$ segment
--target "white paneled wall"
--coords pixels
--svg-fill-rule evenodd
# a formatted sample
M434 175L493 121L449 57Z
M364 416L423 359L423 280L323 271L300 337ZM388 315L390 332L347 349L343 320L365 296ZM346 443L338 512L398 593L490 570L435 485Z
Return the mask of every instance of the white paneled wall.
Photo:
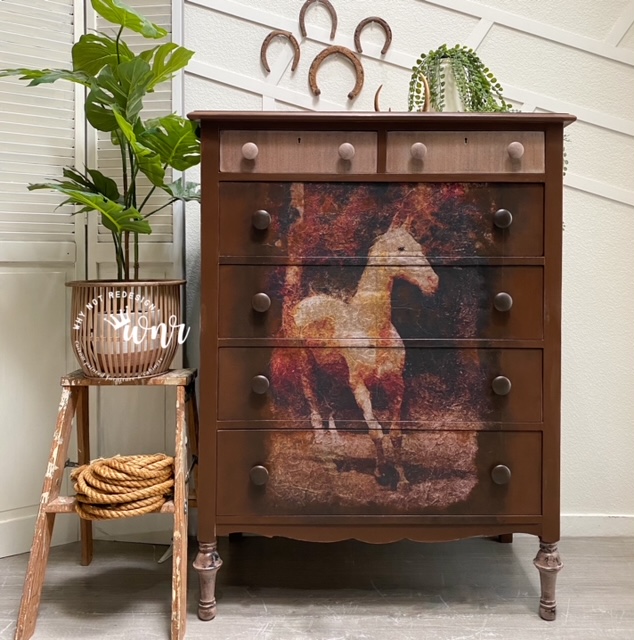
M567 151L569 166L565 180L562 505L564 535L634 535L634 439L631 432L634 421L634 171L634 2L627 0L555 0L543 3L532 0L332 0L340 21L334 41L329 41L330 21L327 11L317 2L307 13L307 38L302 40L297 19L303 0L184 0L185 45L197 52L185 76L185 110L372 110L375 90L382 84L381 109L406 110L410 69L419 54L444 43L473 45L506 89L506 98L523 111L561 111L576 114L580 120L568 129ZM360 19L373 15L384 17L393 30L393 45L385 56L380 55L384 32L376 24L363 31L365 86L360 96L352 103L346 97L354 81L348 62L331 58L319 69L320 98L311 96L306 75L313 57L327 45L338 44L353 48L353 32ZM193 206L187 217L187 246L189 322L196 330L199 292L199 216ZM301 44L301 61L295 73L290 71L291 47L279 38L269 48L270 75L261 67L259 52L263 38L273 29L291 30ZM192 335L188 344L190 363L198 363L198 344Z

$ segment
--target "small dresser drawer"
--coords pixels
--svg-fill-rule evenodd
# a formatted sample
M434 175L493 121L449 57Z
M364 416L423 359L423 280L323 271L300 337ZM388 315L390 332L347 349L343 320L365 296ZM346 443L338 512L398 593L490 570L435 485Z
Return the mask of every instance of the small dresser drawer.
M218 436L217 504L219 516L362 515L539 515L541 511L541 432L403 432L401 447L394 448L385 443L384 449L389 452L378 469L376 444L367 433L343 432L314 433L315 432L281 431L219 431Z
M234 173L299 173L342 174L366 174L375 173L377 169L377 137L375 132L335 131L243 131L227 130L220 133L220 171Z
M381 247L374 246L391 229L396 231L395 217L397 211L404 227L425 257L442 256L543 256L544 193L542 184L458 183L284 183L224 182L219 184L219 249L221 257L286 257L299 258L312 257L346 259L369 256L373 248L382 255L400 255L398 243L382 242Z
M410 263L398 264L396 259L381 266L265 266L221 265L219 279L219 338L298 338L313 341L352 338L380 339L391 324L402 339L449 338L540 340L543 336L543 267L485 267L421 266L414 257ZM304 286L292 289L300 273ZM428 276L434 276L433 288L426 287Z
M387 156L387 173L396 173L543 173L545 169L544 140L544 132L507 131L399 131L388 133Z
M302 428L342 426L346 428L367 429L369 415L386 428L391 422L416 423L402 428L444 428L457 423L473 423L475 429L484 422L540 422L542 418L542 349L468 349L403 347L399 338L393 348L366 346L359 339L339 346L308 348L223 347L219 349L219 369L218 420L223 421L253 421L253 428L262 427L254 421L295 421Z

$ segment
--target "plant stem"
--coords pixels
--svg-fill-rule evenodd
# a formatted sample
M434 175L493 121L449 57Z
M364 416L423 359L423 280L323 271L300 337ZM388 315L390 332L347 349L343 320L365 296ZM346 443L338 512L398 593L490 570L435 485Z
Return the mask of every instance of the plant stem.
M115 252L117 267L117 280L121 281L123 278L124 267L123 262L123 257L121 253L121 247L120 238L116 232L112 231L113 242L115 247Z
M124 147L124 143L127 147L127 143L125 138L120 130L116 130L116 135L119 143L122 165L123 191L124 199L124 203L127 202L128 184L126 150Z
M140 213L148 201L149 199L156 189L157 188L154 184L146 196L138 209Z
M139 234L134 232L134 279L137 280L139 279Z
M157 209L149 213L144 215L143 218L145 219L156 213L161 210L171 205L179 199L177 198L173 198L168 202Z
M117 62L119 65L120 61L119 43L123 30L123 25L122 25L119 30L116 37L115 45L116 45Z
M125 230L124 235L124 249L125 269L124 273L125 277L125 281L130 279L129 260L129 246L130 232Z

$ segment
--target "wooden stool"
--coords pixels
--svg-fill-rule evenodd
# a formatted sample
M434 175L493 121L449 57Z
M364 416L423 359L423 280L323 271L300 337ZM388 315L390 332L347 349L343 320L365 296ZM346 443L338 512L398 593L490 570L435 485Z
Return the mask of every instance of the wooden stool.
M189 451L193 466L197 462L198 418L195 391L196 371L192 369L173 370L151 378L121 381L87 378L80 370L61 378L62 393L56 427L43 487L18 618L15 640L28 640L34 632L49 553L56 513L75 513L75 497L59 496L72 429L73 416L77 415L78 461L80 465L90 463L89 438L88 386L176 386L176 423L174 469L174 499L165 503L159 513L174 513L171 633L172 640L180 640L184 637L186 626L187 574L187 444L185 422L189 428ZM81 519L81 565L89 565L92 559L92 521ZM195 488L188 504L196 507Z

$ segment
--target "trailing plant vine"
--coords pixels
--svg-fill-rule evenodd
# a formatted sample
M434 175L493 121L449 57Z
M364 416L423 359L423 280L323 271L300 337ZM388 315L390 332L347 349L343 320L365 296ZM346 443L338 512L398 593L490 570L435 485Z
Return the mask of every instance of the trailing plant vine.
M502 87L491 71L484 64L474 50L464 45L456 45L450 49L445 43L438 48L420 56L412 70L408 98L408 111L422 111L425 99L423 75L429 86L431 105L435 111L443 111L445 107L445 92L446 80L443 62L447 61L453 72L457 89L466 111L475 112L508 112L512 106L504 100Z

